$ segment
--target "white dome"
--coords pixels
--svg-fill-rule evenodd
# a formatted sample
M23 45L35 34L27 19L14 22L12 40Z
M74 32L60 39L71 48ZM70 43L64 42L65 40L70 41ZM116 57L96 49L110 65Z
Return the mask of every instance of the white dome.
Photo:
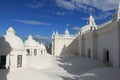
M7 31L6 35L1 37L0 38L0 51L1 51L5 52L3 51L13 50L17 50L24 49L24 45L22 40L17 36L16 37L15 32L13 28L11 26Z
M67 28L64 33L65 35L69 35L69 32Z
M37 42L33 39L31 35L29 35L27 40L24 41L25 48L26 47L36 47L37 46Z

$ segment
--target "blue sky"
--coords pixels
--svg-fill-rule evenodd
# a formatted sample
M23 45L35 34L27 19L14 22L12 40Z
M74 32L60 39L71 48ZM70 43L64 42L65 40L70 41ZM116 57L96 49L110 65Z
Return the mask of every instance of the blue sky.
M15 29L17 35L21 37L25 37L31 34L34 36L38 35L45 38L51 38L52 32L54 31L58 31L59 33L63 33L66 28L68 28L71 34L75 34L76 32L76 27L80 27L79 28L87 24L87 19L91 13L93 15L96 21L97 26L98 25L102 23L111 19L112 18L112 14L116 12L115 11L117 7L117 5L120 0L0 0L0 35L4 35L6 31L7 28L11 26Z

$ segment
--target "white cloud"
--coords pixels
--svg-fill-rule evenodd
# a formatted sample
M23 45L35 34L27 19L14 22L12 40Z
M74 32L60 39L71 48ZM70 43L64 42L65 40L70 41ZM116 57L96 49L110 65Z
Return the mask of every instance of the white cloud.
M65 12L54 12L54 14L62 16L66 14Z
M96 21L97 20L104 19L108 17L108 16L112 16L113 12L105 11L104 12L100 12L100 13L96 15L95 14L93 15L92 13L92 15ZM88 17L83 17L82 20L88 20Z
M95 14L94 17L97 21L98 20L107 18L108 16L112 16L113 13L111 12L106 12L108 11L104 12L97 16Z
M70 1L60 0L56 0L56 1L58 5L58 6L63 7L69 10L73 10L77 7L74 5L75 4Z
M65 1L67 0L56 0L56 1L58 5L59 6L69 10L74 10L80 8L85 8L84 4L89 5L95 7L104 11L109 10L111 10L116 8L118 3L119 3L120 0L73 0L67 1L69 0Z
M72 29L76 31L79 31L81 29L78 27L73 27Z
M46 40L50 39L50 38L42 36L38 34L34 35L35 38L40 39L46 39Z
M43 6L39 1L38 3L34 3L28 4L28 7L33 8L41 8Z
M33 37L36 41L41 42L46 44L50 44L51 42L51 38L42 36L38 34L34 35Z
M46 23L38 21L32 20L12 20L15 22L23 23L27 24L36 25L44 25L48 26L52 24L49 23Z

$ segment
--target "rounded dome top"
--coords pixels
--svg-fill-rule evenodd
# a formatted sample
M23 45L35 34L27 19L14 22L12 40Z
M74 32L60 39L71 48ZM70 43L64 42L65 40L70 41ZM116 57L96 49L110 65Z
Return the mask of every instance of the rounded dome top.
M13 28L12 27L8 28L8 30L6 31L6 35L2 36L1 38L0 36L0 51L4 50L8 51L6 50L19 50L17 49L21 50L19 49L24 49L24 45L22 40L17 36L16 37L15 32Z
M36 47L37 46L37 42L33 39L31 35L29 35L27 40L24 41L25 48L26 47Z
M69 35L69 32L67 28L64 33L65 35Z

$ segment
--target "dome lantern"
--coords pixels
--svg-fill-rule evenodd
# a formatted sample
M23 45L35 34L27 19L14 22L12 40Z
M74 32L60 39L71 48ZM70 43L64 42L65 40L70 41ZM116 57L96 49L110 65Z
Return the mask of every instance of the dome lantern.
M6 31L6 35L15 35L15 32L13 28L11 27L7 29L9 30Z

